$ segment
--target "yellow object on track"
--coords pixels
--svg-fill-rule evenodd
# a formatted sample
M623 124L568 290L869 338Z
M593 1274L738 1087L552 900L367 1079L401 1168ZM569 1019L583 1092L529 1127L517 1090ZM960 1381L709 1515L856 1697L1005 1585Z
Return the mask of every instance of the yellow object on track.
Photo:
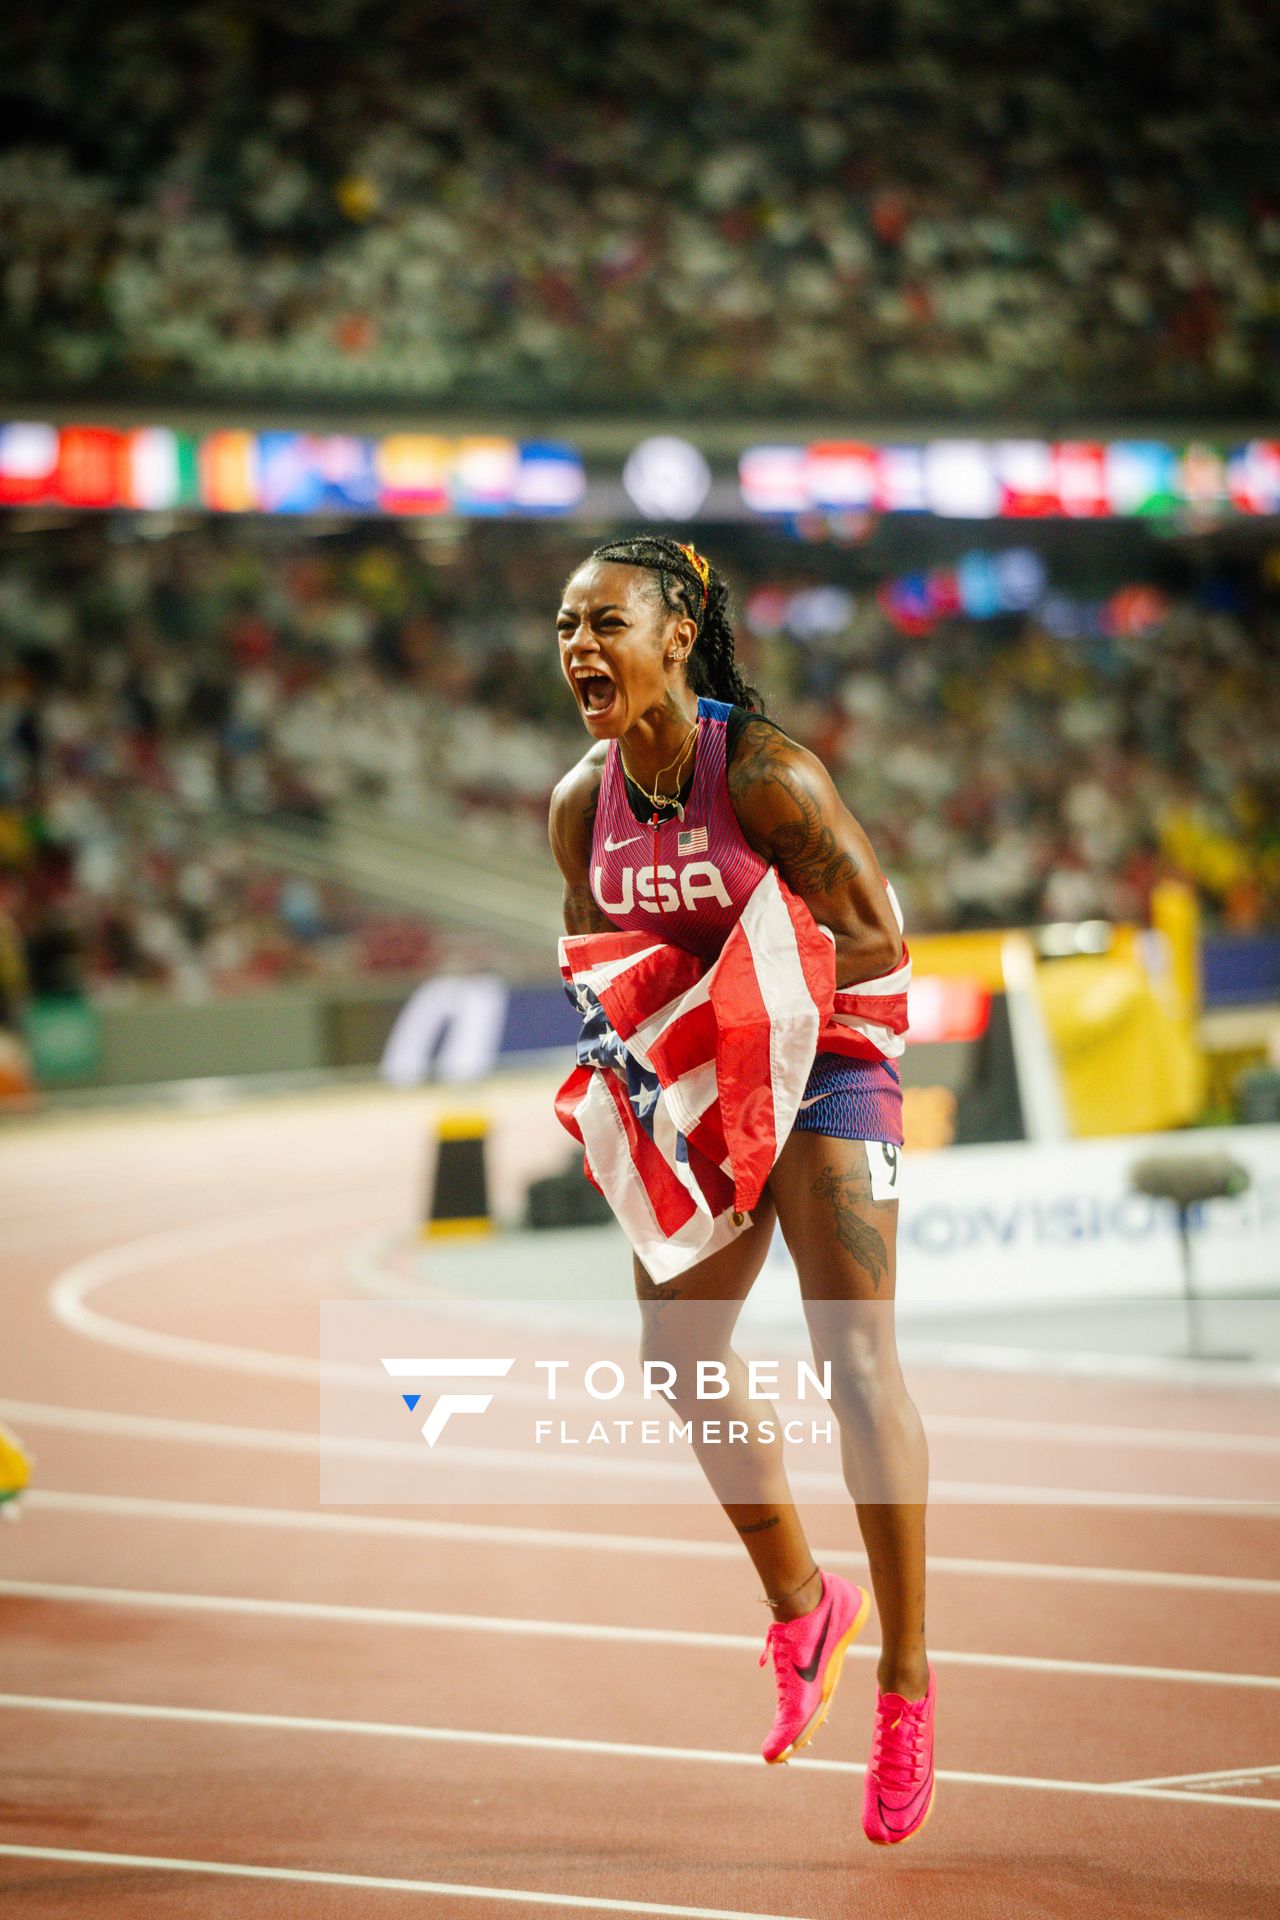
M30 1460L14 1434L0 1423L0 1504L13 1499L28 1485L30 1477Z

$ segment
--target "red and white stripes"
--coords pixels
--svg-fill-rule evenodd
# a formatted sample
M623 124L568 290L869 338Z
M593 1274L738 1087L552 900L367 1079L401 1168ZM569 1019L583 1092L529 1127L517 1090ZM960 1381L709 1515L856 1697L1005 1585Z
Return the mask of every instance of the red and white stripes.
M833 942L770 867L747 902L718 957L708 967L683 949L636 933L565 936L559 946L565 984L596 999L633 1060L658 1080L655 1102L642 1120L631 1101L624 1073L616 1067L577 1066L559 1091L556 1113L583 1146L587 1172L603 1192L653 1280L668 1281L743 1231L797 1113L817 1049L831 1029L835 995Z
M821 1040L821 1050L864 1059L895 1059L903 1053L908 1022L907 998L912 972L911 955L904 941L901 961L891 972L835 992L832 1019ZM903 929L903 915L891 883L884 881L900 934Z

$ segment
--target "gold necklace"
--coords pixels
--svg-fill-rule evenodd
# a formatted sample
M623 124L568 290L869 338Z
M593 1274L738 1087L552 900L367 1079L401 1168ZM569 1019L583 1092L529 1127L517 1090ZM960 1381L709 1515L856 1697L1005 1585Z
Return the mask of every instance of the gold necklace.
M658 771L652 790L642 785L628 769L620 741L619 748L624 774L649 802L655 812L675 806L678 817L683 818L683 810L679 801L682 768L689 753L691 743L696 740L698 723L695 719L675 760ZM669 772L675 774L674 794L666 797L657 791L661 778Z

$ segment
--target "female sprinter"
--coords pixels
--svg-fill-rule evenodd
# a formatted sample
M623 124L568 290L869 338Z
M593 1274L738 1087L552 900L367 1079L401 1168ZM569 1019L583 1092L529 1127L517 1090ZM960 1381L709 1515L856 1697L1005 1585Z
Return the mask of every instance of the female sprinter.
M724 581L693 548L664 537L643 535L598 547L568 581L557 620L560 662L593 745L554 791L549 836L564 879L564 920L569 933L640 929L713 959L769 862L835 938L838 986L891 974L902 957L902 940L871 846L819 761L755 711L736 664ZM832 1303L893 1302L897 1200L882 1196L902 1138L900 1083L891 1064L818 1053L803 1103L747 1232L670 1283L658 1286L635 1260L646 1358L676 1360L679 1340L663 1305L675 1298L712 1303L717 1353L707 1352L707 1308L699 1308L699 1357L722 1359L733 1387L716 1414L751 1421L744 1370L728 1343L778 1222L797 1269L817 1359L829 1361L846 1484L856 1506L882 1626L877 1715L863 1801L863 1832L878 1845L900 1844L919 1831L932 1807L935 1683L924 1636L926 1439L899 1369L890 1303L833 1318ZM741 1465L735 1467L734 1500L719 1496L756 1569L775 1619L765 1642L774 1662L779 1710L762 1752L774 1764L805 1745L825 1716L846 1648L866 1620L871 1600L861 1589L816 1565L791 1498L778 1446L752 1444L746 1486L759 1497L743 1505ZM719 869L718 897L657 911L651 895L642 909L637 877L659 857L675 866L678 830L705 829L705 857ZM712 1446L698 1456L714 1491L721 1472ZM676 1388L681 1419L698 1411Z

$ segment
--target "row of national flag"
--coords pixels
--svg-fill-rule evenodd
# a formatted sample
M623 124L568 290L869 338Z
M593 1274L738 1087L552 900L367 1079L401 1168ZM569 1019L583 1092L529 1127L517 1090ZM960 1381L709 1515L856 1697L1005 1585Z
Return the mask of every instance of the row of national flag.
M563 514L578 506L586 486L581 458L571 447L492 436L455 437L409 432L373 437L339 433L259 432L225 429L196 434L157 425L135 428L19 422L0 426L0 505L54 505L91 509L169 510L187 507L226 512L513 515Z
M494 433L462 436L407 430L382 436L225 428L196 433L157 424L130 428L26 421L0 425L0 506L49 505L91 509L167 510L196 507L225 512L539 516L571 515L586 501L588 476L578 448L554 441L521 441ZM1280 516L1280 441L1254 439L1226 447L1205 442L940 439L922 443L884 445L838 440L750 447L738 459L738 495L748 517L912 513L971 520L1083 519L1204 515Z
M1156 517L1196 510L1261 515L1280 514L1280 442L1256 439L1225 447L1203 442L1170 443L1154 440L937 440L924 443L881 445L849 441L820 441L804 446L776 444L753 447L740 456L739 477L743 502L762 515L918 513L963 520L1065 518Z

